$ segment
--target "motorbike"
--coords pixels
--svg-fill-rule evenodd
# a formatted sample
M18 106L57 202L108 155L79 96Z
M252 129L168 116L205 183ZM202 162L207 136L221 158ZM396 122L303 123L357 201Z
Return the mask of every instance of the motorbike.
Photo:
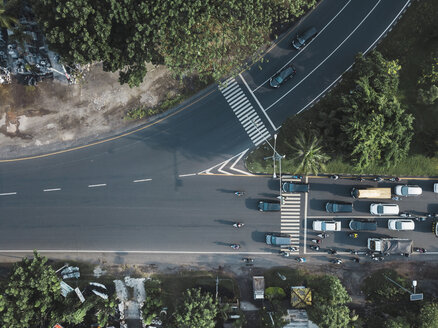
M317 235L319 238L324 238L322 239L329 237L329 234L325 233L321 233Z
M310 245L309 247L314 250L317 251L321 250L320 249L320 246L316 245Z
M233 227L238 228L240 228L244 226L244 223L237 222L233 224Z
M358 233L349 233L348 235L350 238L357 239L358 237Z
M243 261L247 263L253 263L254 261L254 259L252 258L242 258L242 262Z
M296 247L289 247L289 251L292 252L294 252L298 250L298 248Z
M394 182L398 182L402 180L398 177L391 177L393 178L389 178L388 181Z
M299 257L295 259L297 262L306 262L306 258L302 257Z
M320 239L313 239L311 240L313 243L320 244L322 243L322 240Z
M333 180L335 180L339 179L339 175L335 174L333 175L332 175L329 177Z
M379 182L383 181L383 178L381 177L376 177L372 179L374 180L372 181Z
M401 217L412 217L412 214L408 212L403 212L398 215Z
M304 177L302 176L298 175L294 175L290 178L295 179L301 179Z
M428 251L424 248L414 248L414 251L420 253L425 253Z
M414 219L418 222L423 222L427 220L427 218L425 217L415 217Z
M241 191L236 191L234 194L239 197L245 194L245 192Z
M335 259L331 259L330 262L336 264L342 264L343 262L341 259L337 258Z
M285 251L282 251L280 252L281 256L286 257L290 257L290 253L289 253Z
M402 199L398 196L394 196L390 198L393 199L391 200L398 201Z
M351 259L353 262L358 263L360 262L360 259L355 257Z
M329 249L328 252L328 254L335 255L337 254L337 251L333 249Z
M358 182L363 182L365 179L362 177L358 177L354 180L360 181Z
M240 247L240 245L238 244L231 244L230 247L235 250L238 250Z
M358 255L360 253L356 250L350 250L350 254Z
M438 218L438 213L428 213L427 216L429 218Z

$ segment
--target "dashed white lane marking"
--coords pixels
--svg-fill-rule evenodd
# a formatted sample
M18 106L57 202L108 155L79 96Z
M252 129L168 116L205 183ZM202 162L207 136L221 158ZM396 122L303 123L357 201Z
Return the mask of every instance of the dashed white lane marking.
M53 188L51 189L45 189L42 191L47 192L61 191L61 188Z
M290 89L283 95L265 109L267 111L275 105L285 97L297 87L302 83L312 74L322 65L341 47L354 33L363 23L375 9L382 0L379 0L363 19L361 21L345 39L319 64L302 79Z
M93 185L88 185L89 188L103 187L107 185L105 184L97 184Z
M352 0L349 0L333 18L326 24L310 42L305 45L305 47L301 48L300 51L281 68L278 70L280 71L285 67L288 65L310 45L315 39L319 37L324 30L335 20L347 6L351 1ZM261 87L269 81L269 79L267 79L261 84L252 91L255 92Z
M153 179L140 179L139 180L135 180L132 182L136 183L143 182L151 181Z
M0 193L0 196L4 196L15 195L18 193L16 192L10 192L8 193Z
M226 81L224 86L219 86L219 89L222 93L238 119L251 140L256 146L267 140L270 136L269 132L253 107L234 78Z
M193 173L189 174L179 175L179 177L183 177L192 176L198 175L196 173Z

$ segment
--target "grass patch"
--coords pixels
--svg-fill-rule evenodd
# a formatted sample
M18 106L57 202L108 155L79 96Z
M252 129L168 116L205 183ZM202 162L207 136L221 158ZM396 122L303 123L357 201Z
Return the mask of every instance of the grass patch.
M233 300L240 296L237 284L231 277L221 274L217 275L209 272L201 271L191 272L193 271L182 271L177 274L158 274L153 276L153 278L160 280L163 292L163 298L164 302L169 308L172 314L185 290L192 288L200 288L204 292L208 292L215 296L216 288L216 277L219 276L219 284L218 293L222 301Z

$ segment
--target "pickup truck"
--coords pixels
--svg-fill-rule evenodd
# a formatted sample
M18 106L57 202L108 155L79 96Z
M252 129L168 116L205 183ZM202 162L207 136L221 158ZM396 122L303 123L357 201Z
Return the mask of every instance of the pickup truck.
M391 254L399 254L404 253L411 254L413 249L413 241L408 239L394 238L368 238L368 249L372 251L377 252Z
M264 299L264 293L265 285L264 276L253 276L253 292L254 300L260 299Z

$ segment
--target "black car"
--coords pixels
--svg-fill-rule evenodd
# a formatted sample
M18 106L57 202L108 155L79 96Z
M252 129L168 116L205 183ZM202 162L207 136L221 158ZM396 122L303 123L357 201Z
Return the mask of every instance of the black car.
M292 46L297 49L299 49L303 47L306 44L313 38L317 35L318 32L316 28L314 27L312 27L310 28L301 34L297 34L295 38L292 42Z
M374 231L377 229L377 223L376 221L360 220L351 220L349 224L349 228L352 230L359 231L365 230Z
M270 79L269 83L271 87L275 88L279 88L283 83L292 78L296 74L296 70L294 66L290 64L277 73Z
M353 210L353 204L351 203L347 203L331 201L326 203L326 211L330 213L348 212L352 212Z
M264 201L260 200L258 205L259 211L280 211L281 207L280 203L275 201Z
M309 190L309 184L303 183L288 182L284 182L282 185L282 188L283 192L308 192Z

